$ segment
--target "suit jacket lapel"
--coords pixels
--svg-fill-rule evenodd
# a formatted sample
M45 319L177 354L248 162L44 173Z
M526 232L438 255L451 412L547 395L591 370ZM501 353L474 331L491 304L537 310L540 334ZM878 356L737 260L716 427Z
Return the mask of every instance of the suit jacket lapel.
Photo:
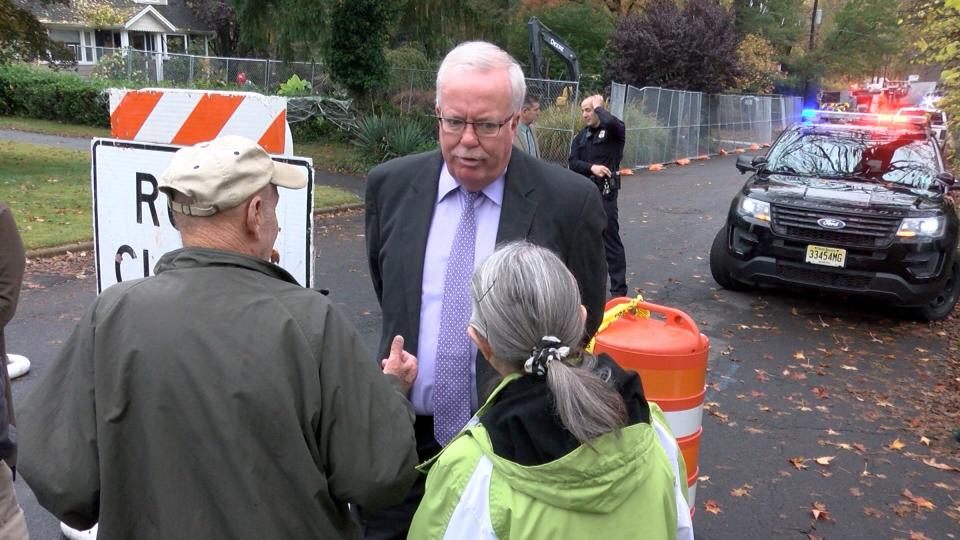
M404 259L404 270L405 296L409 320L413 322L408 328L418 329L422 294L422 285L425 251L436 200L439 175L442 164L442 157L438 150L427 158L428 166L415 170L411 169L410 187L402 203L404 217L401 237L410 248ZM416 336L405 336L408 343L416 344Z
M512 240L526 239L530 231L537 205L532 196L534 192L534 183L531 179L530 171L527 165L527 160L534 159L519 152L513 151L509 162L506 174L503 199L497 236L496 241L497 245Z

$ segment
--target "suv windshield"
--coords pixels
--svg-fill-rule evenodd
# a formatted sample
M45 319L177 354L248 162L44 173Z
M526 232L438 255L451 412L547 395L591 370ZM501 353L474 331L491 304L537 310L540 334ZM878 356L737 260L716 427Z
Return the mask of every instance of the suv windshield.
M787 131L769 152L767 167L771 172L825 178L864 180L893 183L910 188L927 190L934 182L939 170L935 147L926 137L925 133L896 130L843 128L839 129L820 126L811 126Z

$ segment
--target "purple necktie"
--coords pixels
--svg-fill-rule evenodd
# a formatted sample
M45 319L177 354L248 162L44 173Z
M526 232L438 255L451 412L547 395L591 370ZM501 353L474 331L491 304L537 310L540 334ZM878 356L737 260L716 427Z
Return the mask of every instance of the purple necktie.
M435 371L434 404L434 432L436 440L443 446L450 441L471 418L471 400L470 377L472 363L470 341L466 331L472 308L469 292L469 284L474 268L476 229L476 220L474 204L480 192L469 192L460 187L461 214L449 255L445 274Z

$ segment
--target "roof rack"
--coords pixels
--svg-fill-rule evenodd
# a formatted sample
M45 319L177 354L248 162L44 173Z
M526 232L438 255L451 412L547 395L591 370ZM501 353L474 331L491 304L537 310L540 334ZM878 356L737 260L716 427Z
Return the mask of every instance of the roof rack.
M830 123L841 123L867 125L906 127L912 127L921 129L929 126L929 119L925 116L913 116L886 114L842 112L810 109L804 109L801 114L803 121L807 122Z

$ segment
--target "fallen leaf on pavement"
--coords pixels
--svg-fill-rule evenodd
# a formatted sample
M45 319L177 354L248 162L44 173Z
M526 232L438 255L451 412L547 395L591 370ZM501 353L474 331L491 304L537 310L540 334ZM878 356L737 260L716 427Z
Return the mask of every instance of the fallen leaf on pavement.
M854 371L858 371L858 368L853 366L845 365L841 364L841 366L840 367L845 370Z
M829 465L832 460L837 456L823 456L815 459L815 462L820 465L825 466Z
M851 495L857 497L861 497L862 493L860 489L856 487L852 487L848 489Z
M789 459L789 462L798 470L806 469L809 467L805 463L806 459L802 457L794 457Z
M888 447L892 450L898 451L905 447L905 443L901 442L899 438L897 438L889 444Z
M743 486L733 489L730 494L735 497L739 497L750 496L750 491L753 486L749 484L745 484Z
M950 465L943 463L936 462L935 458L931 458L927 459L922 459L923 463L931 467L947 471L960 472L960 468L954 467Z
M704 504L704 510L715 515L721 513L722 511L716 501L711 499L712 500L707 500Z
M936 507L932 502L922 497L916 496L913 495L910 490L905 488L901 494L905 498L906 498L916 505L917 509L920 510L924 509L931 510L935 509Z
M829 513L826 508L825 504L821 502L814 502L811 508L811 512L815 520L830 521Z
M874 508L870 507L864 507L863 511L865 515L878 518L884 517L883 512Z
M946 484L941 482L938 482L933 484L936 487L949 491L955 491L957 488Z
M922 444L929 447L930 443L930 439L924 436L921 436L920 440L921 444Z
M831 428L827 430L827 434L830 435L840 435L840 433L836 431Z
M931 540L930 538L923 533L911 530L910 532L909 530L910 537L909 535L910 540Z
M798 351L794 353L793 358L797 360L804 360L806 359L805 355L803 351Z

